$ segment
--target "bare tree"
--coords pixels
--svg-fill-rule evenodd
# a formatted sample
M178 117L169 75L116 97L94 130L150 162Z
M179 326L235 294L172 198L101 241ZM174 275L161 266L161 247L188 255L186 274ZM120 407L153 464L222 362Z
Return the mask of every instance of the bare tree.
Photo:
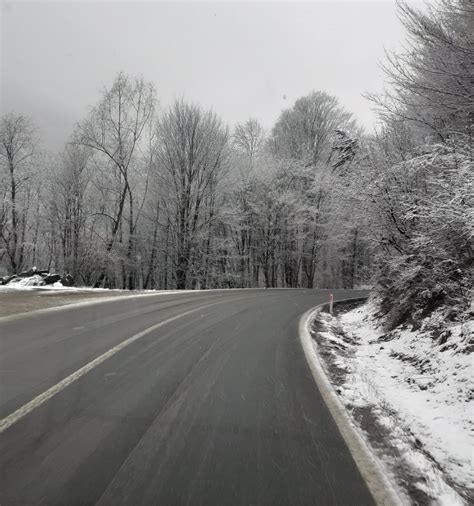
M91 112L88 119L79 125L73 142L87 147L101 154L111 165L116 174L119 186L119 193L116 205L112 214L102 213L104 217L111 220L112 226L109 240L106 245L106 256L110 253L121 229L123 220L126 201L128 196L128 244L126 258L130 264L133 252L135 220L134 221L134 197L131 185L130 170L141 138L145 128L152 120L155 108L155 91L153 85L141 79L132 80L123 73L119 73L110 90L104 90L102 99L99 103ZM133 274L129 271L126 282L129 289L134 287ZM106 265L98 281L103 283L106 276Z
M474 54L474 6L470 0L443 0L427 7L427 12L419 11L405 2L398 2L399 16L408 34L405 52L387 53L387 61L383 68L387 76L389 87L383 95L367 95L377 106L383 118L388 119L393 117L399 120L407 120L417 125L418 129L424 129L429 133L436 135L437 139L443 141L453 134L462 134L472 138L472 126L474 119L474 95L472 81Z
M63 269L77 279L79 272L81 252L84 246L84 236L87 214L84 204L87 189L90 184L91 173L90 162L92 150L75 144L68 144L59 160L59 167L54 177L52 191L55 197L51 204L58 223L58 232L62 247Z
M24 257L24 245L22 239L24 235L26 223L27 200L22 200L22 192L26 194L25 190L31 177L32 168L31 163L35 150L34 127L29 119L21 115L9 113L0 120L0 163L2 167L2 184L6 189L2 210L2 227L0 232L10 264L11 270L15 272L22 268Z
M263 129L259 122L255 118L251 118L243 124L238 124L235 128L233 135L233 144L239 151L245 154L249 163L252 164L256 157L263 149L265 140L265 134Z
M214 194L226 162L226 148L228 141L228 131L219 118L211 111L204 111L197 106L188 104L183 101L177 101L159 120L157 128L157 168L163 181L167 186L172 204L173 212L170 223L175 237L175 265L176 285L179 290L189 286L189 275L193 265L203 254L199 234L203 232L203 227L209 228L214 220L213 207ZM206 206L208 213L203 213ZM202 221L205 215L206 221Z

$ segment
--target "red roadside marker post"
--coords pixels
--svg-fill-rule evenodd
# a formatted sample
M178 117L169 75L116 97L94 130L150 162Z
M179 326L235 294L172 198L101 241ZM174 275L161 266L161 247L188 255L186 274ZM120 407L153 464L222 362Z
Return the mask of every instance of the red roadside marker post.
M333 305L334 297L332 293L330 293L329 296L329 311L331 315L333 312Z

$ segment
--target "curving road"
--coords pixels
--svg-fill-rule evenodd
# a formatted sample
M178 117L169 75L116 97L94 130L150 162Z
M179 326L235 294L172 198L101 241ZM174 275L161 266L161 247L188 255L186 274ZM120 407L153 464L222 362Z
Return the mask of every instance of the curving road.
M374 502L315 385L298 338L298 320L306 310L327 300L327 290L233 290L161 295L119 299L106 303L69 307L36 315L0 320L0 505L199 505L368 505ZM363 294L355 291L335 291L336 300Z

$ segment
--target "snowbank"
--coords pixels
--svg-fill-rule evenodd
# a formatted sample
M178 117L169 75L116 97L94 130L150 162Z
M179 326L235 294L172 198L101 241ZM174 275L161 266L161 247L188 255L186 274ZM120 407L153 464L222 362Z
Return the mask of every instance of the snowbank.
M45 285L44 278L40 275L32 275L32 276L21 278L15 278L9 281L9 283L5 286L9 286L11 288L15 288L36 287Z
M62 276L56 273L52 273L47 270L38 270L36 266L34 266L30 269L10 276L0 277L0 286L7 286L13 288L23 288L21 289L32 287L54 286L54 288L73 287L74 285L74 279L68 272Z

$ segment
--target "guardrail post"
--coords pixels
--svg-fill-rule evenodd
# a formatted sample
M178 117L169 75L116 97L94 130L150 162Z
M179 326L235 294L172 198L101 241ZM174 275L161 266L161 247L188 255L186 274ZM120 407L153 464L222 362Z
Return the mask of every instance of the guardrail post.
M330 293L329 296L329 311L331 315L333 312L333 305L334 297L332 293Z

